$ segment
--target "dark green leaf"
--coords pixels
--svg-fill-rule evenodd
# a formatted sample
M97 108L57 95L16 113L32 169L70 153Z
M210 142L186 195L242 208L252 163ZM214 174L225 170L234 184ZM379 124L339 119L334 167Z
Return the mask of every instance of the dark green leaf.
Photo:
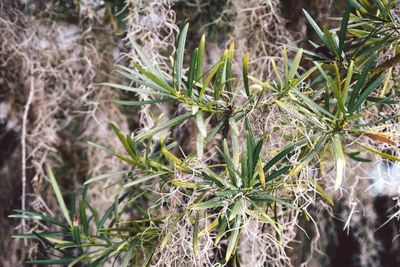
M351 7L352 7L350 2L347 2L345 10L342 18L340 30L339 35L339 54L341 55L343 51L345 40L349 20L350 16Z
M196 73L196 70L198 58L198 48L196 48L191 57L191 60L189 70L187 86L188 93L188 97L190 98L192 97L192 93L193 85Z
M367 76L373 65L376 57L376 53L375 53L369 58L361 74L358 78L357 82L352 91L350 99L348 103L348 110L354 110L353 106L359 96L359 94L361 90L366 83L367 82L366 80Z
M383 80L384 80L384 76L383 76L379 75L381 76L376 77L367 85L366 89L364 89L362 93L358 98L354 104L353 104L349 110L349 113L350 115L359 108L375 89L380 85L381 85Z
M35 260L27 261L28 264L43 265L64 265L64 266L69 264L75 259L71 258L65 258L61 259L53 259L39 260Z

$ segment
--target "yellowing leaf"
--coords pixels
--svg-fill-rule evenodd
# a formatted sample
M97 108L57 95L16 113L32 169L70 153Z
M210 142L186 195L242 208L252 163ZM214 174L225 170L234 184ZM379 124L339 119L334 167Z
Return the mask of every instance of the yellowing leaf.
M340 139L340 135L337 134L332 137L332 143L335 154L336 160L336 177L335 184L334 186L335 190L339 189L343 179L345 171L346 164L342 143Z
M265 174L263 168L261 160L260 159L257 163L256 167L258 175L259 175L260 182L263 187L265 188L266 184L265 178Z

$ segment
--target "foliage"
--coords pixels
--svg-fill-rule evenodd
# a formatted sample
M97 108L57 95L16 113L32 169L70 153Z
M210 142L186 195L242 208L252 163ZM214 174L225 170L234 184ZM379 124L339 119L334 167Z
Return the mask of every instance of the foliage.
M199 239L212 233L215 248L224 240L226 245L223 257L213 260L225 264L231 260L235 263L240 261L237 252L242 227L247 221L255 220L268 226L279 244L282 230L279 218L291 209L307 216L307 202L295 198L297 184L308 185L329 203L333 205L331 198L319 184L305 182L312 180L307 170L324 155L330 155L334 158L336 169L335 189L339 189L345 177L346 165L349 159L366 161L358 155L365 150L391 160L400 159L370 146L368 140L394 146L396 137L380 131L382 125L398 120L398 114L389 117L369 116L380 106L398 104L398 96L389 85L392 69L400 59L397 48L399 26L392 13L397 1L364 1L348 0L339 29L320 28L305 10L305 16L322 44L312 44L316 49L312 51L298 49L293 60L289 60L287 50L283 51L284 64L281 71L273 60L274 80L260 81L250 75L249 56L245 55L242 64L242 79L238 78L234 70L234 47L233 43L222 55L218 62L205 71L205 37L201 38L199 46L192 52L188 68L184 69L185 43L189 25L185 23L179 34L170 72L166 73L150 61L132 37L131 42L141 62L132 62L133 68L118 65L118 72L133 82L130 86L104 82L105 86L149 96L149 101L116 101L124 105L158 105L175 102L183 111L163 123L161 117L153 128L134 135L121 133L117 126L111 125L125 151L120 153L97 144L93 144L132 166L129 170L94 177L86 182L82 197L67 208L55 179L49 168L48 173L64 216L62 220L36 212L18 211L10 217L39 220L54 226L55 230L16 235L17 238L38 238L46 249L58 252L50 259L30 261L37 264L90 264L96 266L111 260L122 261L122 266L148 264L168 245L180 220L187 216L192 223L192 254L197 256L201 247ZM265 137L270 133L255 134L250 117L254 111L276 106L280 110L279 124L290 129L290 135L286 135L287 144L276 151L267 151L264 145ZM90 183L123 174L125 183L116 194L115 202L102 217L85 197ZM196 150L180 158L173 151L179 145L166 131L183 125L192 119L197 124ZM176 208L164 193L175 189L187 196ZM378 56L391 50L394 56L382 62L378 62ZM214 150L206 147L221 136L220 146ZM123 215L133 208L134 220L125 220ZM313 66L307 70L302 67L309 60ZM240 129L241 124L246 133L244 142ZM266 154L275 155L268 160ZM217 156L217 165L213 160Z

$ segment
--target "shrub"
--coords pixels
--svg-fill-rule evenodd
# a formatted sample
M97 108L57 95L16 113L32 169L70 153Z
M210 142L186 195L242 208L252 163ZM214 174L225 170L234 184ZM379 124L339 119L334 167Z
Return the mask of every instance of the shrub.
M388 129L398 122L399 114L390 114L390 110L398 103L398 94L390 86L393 68L400 59L397 46L399 27L393 12L396 1L363 1L349 0L338 29L320 28L305 10L305 16L319 38L320 44L311 43L314 51L287 47L296 51L294 58L289 60L287 48L283 48L283 63L280 68L273 59L274 80L261 81L250 75L249 55L245 55L241 64L241 79L234 70L234 43L225 51L217 63L204 71L205 37L201 39L198 47L191 53L188 68L184 69L186 37L189 25L185 24L179 33L170 71L166 73L150 61L132 37L132 44L141 62L132 62L133 67L118 66L118 72L132 82L129 86L109 83L103 85L130 92L147 95L149 100L139 101L115 101L119 104L135 106L151 105L155 114L161 105L176 105L178 111L166 120L161 113L153 127L133 134L123 134L114 123L112 127L125 151L117 152L98 144L93 145L110 153L130 165L130 169L94 177L86 181L82 196L67 208L53 173L48 168L48 173L63 215L62 219L31 211L17 211L10 217L40 220L54 227L48 230L14 235L19 238L34 238L39 240L51 258L29 261L38 264L73 264L101 265L112 260L123 265L206 265L248 262L242 243L256 233L257 244L251 244L262 255L257 264L281 265L287 245L291 238L289 225L296 224L299 215L313 221L308 211L312 208L317 195L333 206L333 200L318 182L329 165L323 158L330 158L334 163L336 177L326 183L334 185L335 190L341 189L347 168L354 161L369 162L363 152L367 151L391 161L399 161L398 157L370 144L380 143L390 148L396 147L395 134L382 130L382 124ZM90 203L86 196L90 183L122 174L124 183L115 194L115 202L103 215L97 212L95 203ZM191 121L196 125L194 149L182 151L172 131ZM257 124L262 116L268 117L272 111L274 127L265 131ZM387 109L386 116L380 116L380 109ZM393 54L387 59L382 59L386 53Z

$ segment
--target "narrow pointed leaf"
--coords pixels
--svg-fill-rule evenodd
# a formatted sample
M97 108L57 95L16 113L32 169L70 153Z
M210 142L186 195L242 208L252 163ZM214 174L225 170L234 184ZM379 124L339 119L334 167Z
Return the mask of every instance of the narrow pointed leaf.
M192 205L190 208L192 210L202 210L219 207L225 206L227 203L226 201L219 198L215 198L207 201Z
M228 92L232 92L232 68L234 53L234 43L231 43L231 44L228 51L226 67L226 80L227 90Z
M328 43L324 35L324 34L318 25L313 19L308 12L304 9L303 10L303 11L305 15L307 20L311 26L314 30L318 37L323 43L324 45L328 47Z
M147 175L135 180L128 183L123 186L125 188L131 187L145 182L161 176L170 173L168 172L159 172L151 175Z
M197 258L198 255L199 249L199 220L200 218L198 212L196 215L195 222L193 228L193 248L194 254Z
M307 156L303 158L299 164L289 173L290 176L296 174L314 159L322 149L324 145L327 138L326 136L321 136L320 138L311 150L307 155Z
M72 227L72 222L70 217L69 212L65 204L62 194L55 177L50 167L48 165L47 170L47 172L49 176L51 185L52 185L54 193L55 193L57 200L59 204L64 217L70 226Z
M383 158L394 161L400 161L400 158L383 152L373 148L369 147L358 142L355 142L359 145L368 151L372 153L382 157Z
M159 69L157 65L150 61L148 57L142 52L142 50L135 40L134 40L132 35L128 35L128 36L135 51L138 55L141 60L145 65L147 67L148 67L151 72L155 74L163 80L163 82L167 82L162 78L163 76L160 69Z
M142 133L135 137L135 141L141 141L148 138L153 136L156 134L161 132L178 124L182 124L183 122L194 116L189 112L178 116L171 120L163 124L159 125L158 125L154 128L153 128L148 131Z
M249 72L249 55L250 54L246 53L243 59L243 80L246 94L249 99L250 97L249 80L248 76Z
M179 91L181 87L182 79L183 67L184 55L186 38L189 25L187 22L178 36L178 42L176 50L176 57L174 62L175 64L175 74L174 72L176 79L176 90Z
M191 60L189 70L187 86L188 93L188 97L191 98L192 98L192 91L195 77L196 73L197 62L198 58L198 48L196 48L191 57Z
M303 52L303 49L299 49L292 64L289 72L287 77L286 86L287 87L290 82L291 81L293 80L298 70L302 56Z
M198 49L197 66L196 71L197 69L197 79L202 85L203 83L203 70L205 51L205 35L202 35Z
M132 92L147 95L153 95L162 96L166 96L166 94L159 91L155 91L145 90L138 88L131 87L118 84L108 83L103 83L100 85L107 86L125 91Z
M114 100L113 102L116 104L126 106L137 106L150 105L154 104L167 103L172 101L172 99L165 98L167 99L156 99L139 101L121 100Z
M343 146L341 141L340 139L340 135L337 134L332 137L332 143L335 154L336 162L336 177L334 187L336 191L340 188L345 172L346 163L344 154L343 150Z
M339 54L341 55L343 51L345 39L349 21L351 8L352 6L350 2L347 2L345 10L341 21L341 25L339 35Z
M380 85L381 85L383 80L384 80L384 76L380 75L370 82L366 89L364 90L356 101L351 107L349 110L349 114L351 115L355 111L361 107L361 106L367 99L374 90Z
M351 94L350 99L348 105L348 110L354 110L353 108L354 104L359 96L359 94L362 88L363 88L367 81L367 76L372 67L376 57L376 53L374 53L369 59L362 71L360 76L359 76Z
M239 237L241 222L241 217L239 214L235 219L234 226L233 224L233 229L231 232L230 237L228 242L228 246L226 251L225 260L228 261L235 252Z

